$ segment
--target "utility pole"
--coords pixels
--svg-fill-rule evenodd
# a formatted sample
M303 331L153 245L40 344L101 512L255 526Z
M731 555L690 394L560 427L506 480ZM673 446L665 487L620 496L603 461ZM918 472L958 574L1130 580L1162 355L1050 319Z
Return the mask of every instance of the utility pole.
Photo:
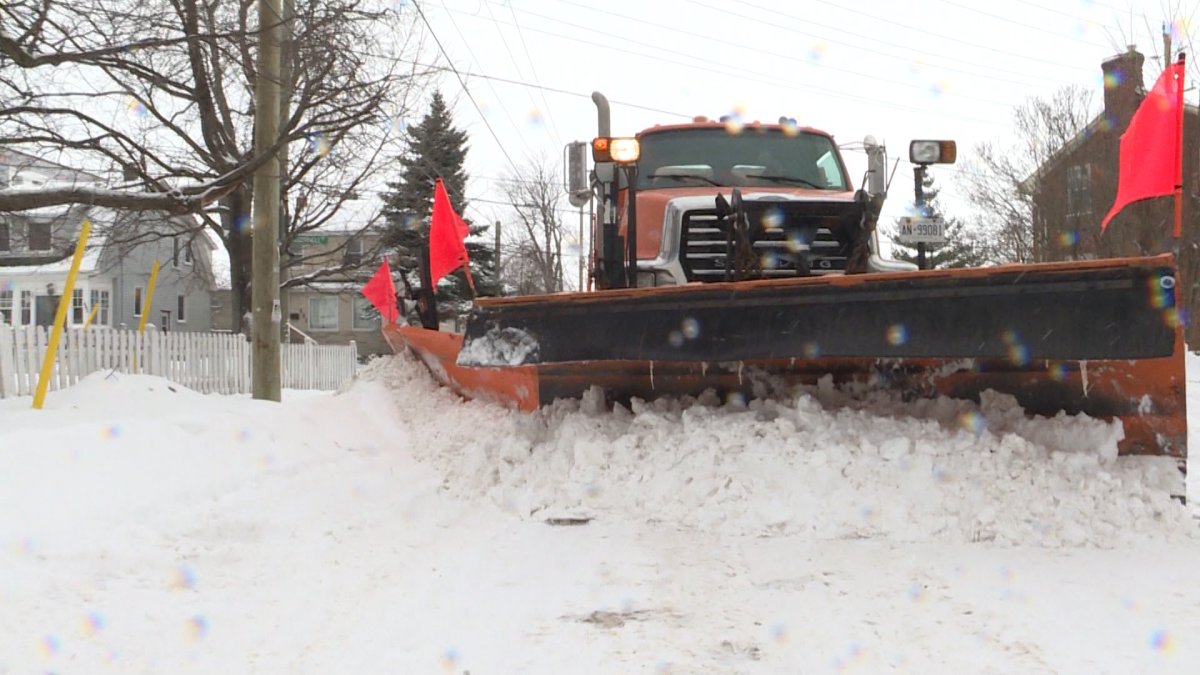
M283 23L281 32L279 117L280 123L285 123L290 117L290 101L292 94L292 77L295 53L293 35L294 0L282 0L282 13ZM282 288L288 277L291 261L286 245L287 241L287 226L293 212L289 207L289 185L282 185L280 189L280 224L278 228L277 237L280 250L279 261L279 298L281 319L279 328L282 343L290 342L289 323L290 309L287 292ZM288 145L284 145L281 151L279 160L281 181L288 177L289 163ZM294 213L298 216L301 208L297 207Z
M584 282L585 278L585 253L584 228L584 214L582 204L579 208L579 259L578 263L579 269L579 283L578 290L582 292L585 290Z
M498 284L501 276L501 221L497 220L495 223L495 242L494 246L495 268L496 280Z
M555 237L556 254L557 258L556 269L555 290L560 291L564 290L565 282L565 273L562 252L562 237L563 229L556 221L554 224L557 233ZM553 217L557 222L557 213Z
M254 177L252 271L252 393L253 399L281 401L280 331L281 309L279 302L279 237L280 189L282 168L277 154L273 159L265 162L258 168ZM266 152L277 140L280 110L280 53L282 30L280 0L258 0L259 27L260 33L257 76L255 88L255 154Z
M925 208L925 200L923 190L923 183L925 179L926 169L926 165L918 165L913 167L914 175L914 189L915 205L917 213L921 216L927 215ZM919 269L923 270L926 269L926 246L924 242L917 242L918 259L917 264Z

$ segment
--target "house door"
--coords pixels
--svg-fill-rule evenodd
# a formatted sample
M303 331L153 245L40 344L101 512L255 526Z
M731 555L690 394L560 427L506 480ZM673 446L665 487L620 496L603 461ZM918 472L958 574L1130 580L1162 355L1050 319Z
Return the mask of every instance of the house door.
M164 332L169 332L171 329L171 310L161 310L160 315L160 330Z
M52 327L58 304L61 296L36 296L35 301L36 319L35 324L38 326Z

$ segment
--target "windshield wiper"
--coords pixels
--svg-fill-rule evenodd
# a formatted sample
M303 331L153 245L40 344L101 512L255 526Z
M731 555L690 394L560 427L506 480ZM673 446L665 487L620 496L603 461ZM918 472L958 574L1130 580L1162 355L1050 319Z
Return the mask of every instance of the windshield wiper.
M657 173L649 175L651 179L662 178L685 179L696 179L712 185L720 187L721 184L708 177L692 174Z
M776 182L793 183L818 189L830 189L826 186L821 186L802 178L791 176L756 174L745 174L744 178L753 178Z

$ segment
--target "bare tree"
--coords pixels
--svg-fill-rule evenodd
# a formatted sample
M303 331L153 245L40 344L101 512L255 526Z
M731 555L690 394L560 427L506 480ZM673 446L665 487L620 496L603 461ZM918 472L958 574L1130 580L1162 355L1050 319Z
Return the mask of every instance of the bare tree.
M81 77L81 67L88 65L118 67L127 62L126 55L136 50L176 47L188 41L184 36L155 38L143 31L146 17L129 14L99 30L94 21L78 21L97 9L95 0L72 4L18 0L0 6L0 122L5 122L0 144L25 146L34 150L95 149L102 138L120 146L136 143L127 133L101 121L96 102L119 91L105 92ZM266 159L266 155L245 163L235 171L208 182L137 193L107 189L95 184L55 184L39 190L0 193L0 213L64 204L88 204L136 209L161 209L176 212L195 211L252 172ZM74 137L51 134L28 122L28 118L58 118L59 126L72 125ZM72 95L67 92L71 86L79 87Z
M1031 98L1015 110L1013 138L1004 144L987 142L976 145L976 159L968 163L962 177L968 200L976 208L981 238L988 258L995 262L1034 262L1036 250L1045 250L1044 243L1036 238L1045 235L1033 227L1031 181L1037 181L1037 170L1073 139L1083 132L1095 115L1091 92L1081 87L1073 85L1059 89L1050 99Z
M564 284L562 254L563 242L567 227L561 219L559 204L564 193L558 171L544 160L530 161L523 170L509 176L504 189L507 200L512 207L515 216L514 227L508 228L506 246L508 252L501 274L502 279L516 288L518 293L525 294L562 291Z
M413 48L414 25L380 0L331 0L285 5L286 45L280 135L268 151L255 155L253 133L254 91L258 26L254 0L18 0L0 9L0 50L8 59L0 64L0 143L20 146L32 154L66 151L104 168L118 167L128 179L114 191L80 186L0 197L0 211L67 202L198 212L201 225L215 232L229 254L235 325L249 303L252 173L280 148L288 159L281 191L283 241L328 223L344 202L366 188L375 170L391 156L392 120L404 113L409 91L418 73L401 69L394 55ZM216 199L217 208L203 208Z

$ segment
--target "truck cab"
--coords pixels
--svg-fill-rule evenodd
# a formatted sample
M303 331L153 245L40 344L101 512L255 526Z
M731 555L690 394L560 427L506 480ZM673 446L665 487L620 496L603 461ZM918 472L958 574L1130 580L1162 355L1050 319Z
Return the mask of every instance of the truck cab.
M691 123L654 126L629 139L615 139L602 135L591 144L595 166L592 184L597 197L598 213L593 233L593 277L598 288L641 287L854 273L913 270L915 265L881 258L875 228L883 201L883 148L867 139L869 190L856 190L836 143L830 134L783 119L774 124L740 124L696 118Z

